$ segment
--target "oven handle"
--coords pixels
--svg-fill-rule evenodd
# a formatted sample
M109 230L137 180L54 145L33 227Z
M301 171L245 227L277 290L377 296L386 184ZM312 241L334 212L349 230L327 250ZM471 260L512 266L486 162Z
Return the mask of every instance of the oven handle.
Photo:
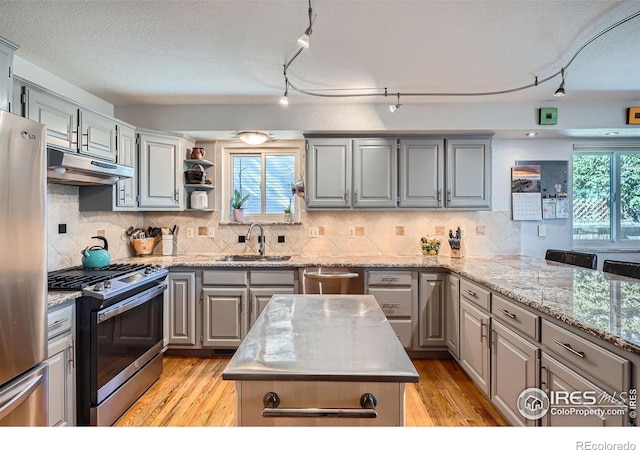
M161 283L123 302L106 309L98 313L98 318L97 323L103 322L115 316L123 313L151 300L167 289L167 285L165 283Z

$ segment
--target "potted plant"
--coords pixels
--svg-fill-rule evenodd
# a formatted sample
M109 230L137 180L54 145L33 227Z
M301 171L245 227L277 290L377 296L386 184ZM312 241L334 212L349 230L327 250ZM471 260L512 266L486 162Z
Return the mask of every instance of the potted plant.
M239 190L235 189L231 201L231 205L233 213L233 220L236 222L242 222L244 217L243 216L243 207L248 201L250 197L250 193L243 196Z
M291 213L291 197L289 200L289 204L284 209L284 221L287 222L293 222L293 217Z

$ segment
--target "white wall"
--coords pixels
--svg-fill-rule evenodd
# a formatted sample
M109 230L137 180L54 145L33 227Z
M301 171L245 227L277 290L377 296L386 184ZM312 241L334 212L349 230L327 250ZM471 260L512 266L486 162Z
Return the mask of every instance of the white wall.
M53 74L42 69L18 56L14 56L14 72L16 76L29 81L89 108L103 114L110 116L114 116L114 106L111 104L93 95Z

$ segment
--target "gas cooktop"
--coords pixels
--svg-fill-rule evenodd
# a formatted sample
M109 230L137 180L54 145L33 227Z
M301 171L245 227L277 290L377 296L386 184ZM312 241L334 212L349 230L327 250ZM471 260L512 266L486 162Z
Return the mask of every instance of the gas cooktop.
M48 290L52 291L56 290L75 291L79 291L89 286L130 273L145 269L152 266L148 264L136 264L118 263L99 268L85 268L81 266L77 266L48 273Z

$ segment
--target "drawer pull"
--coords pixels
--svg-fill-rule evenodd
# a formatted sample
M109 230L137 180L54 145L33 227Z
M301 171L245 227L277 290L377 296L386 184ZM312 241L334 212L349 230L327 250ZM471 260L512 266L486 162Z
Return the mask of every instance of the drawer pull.
M387 282L391 283L398 282L399 280L399 278L397 277L382 277L381 280L383 282Z
M571 348L570 344L565 344L557 340L554 340L555 343L560 346L581 358L585 358L585 353L580 351L577 351Z
M465 288L465 292L469 295L474 297L478 297L478 295L474 292L470 290L466 289Z
M400 306L400 304L398 303L383 303L382 306L383 309L387 308L388 309L399 308Z
M48 330L51 330L70 320L68 318L64 318L64 319L57 320L48 326Z
M366 418L377 418L377 412L375 408L377 401L373 394L369 393L363 394L360 399L361 408L278 408L280 401L278 394L274 392L268 392L263 398L263 402L264 408L262 412L262 417L279 417L298 418L321 417L344 418L355 418L359 419Z
M502 313L512 319L516 319L516 315L504 309L499 309Z

